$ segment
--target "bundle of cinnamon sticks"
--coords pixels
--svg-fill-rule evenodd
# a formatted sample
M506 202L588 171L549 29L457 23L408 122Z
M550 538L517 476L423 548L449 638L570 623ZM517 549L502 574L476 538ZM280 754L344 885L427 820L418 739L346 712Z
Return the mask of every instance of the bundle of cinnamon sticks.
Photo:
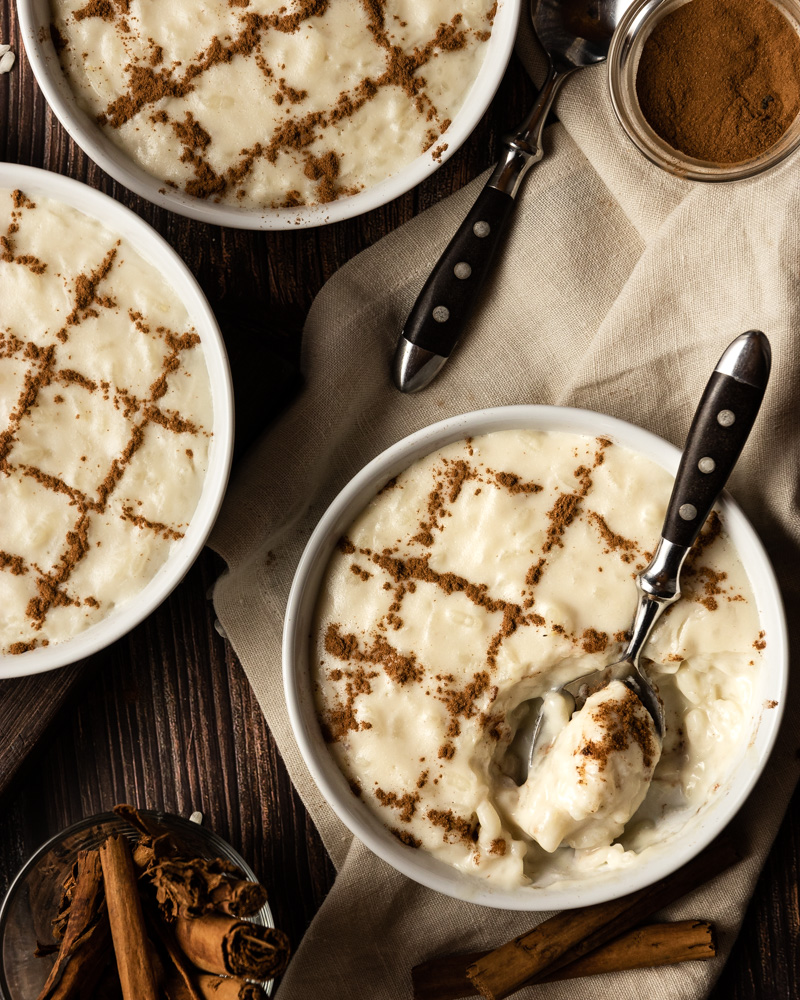
M733 865L740 857L732 841L724 835L677 872L651 886L615 900L557 914L526 933L489 952L455 954L429 960L411 970L414 1000L458 1000L463 997L481 996L490 1000L502 1000L527 985L638 968L645 968L716 956L715 928L705 920L697 920L641 925L653 914Z
M289 944L284 932L246 920L263 906L267 894L261 885L245 880L235 866L224 859L194 857L172 833L126 804L113 809L137 831L138 839L132 844L123 836L110 835L98 849L81 852L66 880L59 910L51 921L55 945L39 946L37 955L57 953L55 963L37 1000L80 1000L90 997L132 1000L259 1000L266 995L259 983L282 973L289 958Z

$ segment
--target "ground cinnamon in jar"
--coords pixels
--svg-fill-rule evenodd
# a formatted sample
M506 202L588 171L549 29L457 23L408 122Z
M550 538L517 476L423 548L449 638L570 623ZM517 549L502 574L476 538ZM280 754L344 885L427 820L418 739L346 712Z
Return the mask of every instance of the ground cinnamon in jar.
M800 37L788 19L768 0L691 0L662 18L644 44L637 72L636 89L642 113L653 129L675 149L696 158L717 163L734 163L754 159L778 141L800 111Z

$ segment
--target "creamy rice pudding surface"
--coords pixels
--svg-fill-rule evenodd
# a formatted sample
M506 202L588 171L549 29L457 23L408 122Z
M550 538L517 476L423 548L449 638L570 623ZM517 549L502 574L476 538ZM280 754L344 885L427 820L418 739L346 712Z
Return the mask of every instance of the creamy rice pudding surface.
M64 70L81 106L144 170L194 196L252 207L284 207L327 202L378 183L429 148L437 159L447 147L438 141L461 105L482 63L497 4L491 0L348 0L204 0L51 0L52 32Z
M619 658L636 602L633 575L647 564L660 533L672 478L653 462L605 439L521 430L499 432L452 444L421 460L386 485L349 528L330 561L318 600L311 653L319 718L330 750L358 796L402 842L506 888L573 878L642 862L648 848L677 831L718 789L744 754L760 706L755 705L765 639L747 576L716 512L709 519L682 576L684 596L660 621L646 650L652 676L665 703L666 733L662 747L647 711L620 681L592 696L572 718L565 698L550 689ZM513 737L535 697L544 696L545 728L531 772L520 787Z
M14 654L70 638L139 593L183 536L200 495L208 462L212 423L212 403L208 374L199 338L173 288L127 242L88 215L48 198L0 189L0 595L0 652Z

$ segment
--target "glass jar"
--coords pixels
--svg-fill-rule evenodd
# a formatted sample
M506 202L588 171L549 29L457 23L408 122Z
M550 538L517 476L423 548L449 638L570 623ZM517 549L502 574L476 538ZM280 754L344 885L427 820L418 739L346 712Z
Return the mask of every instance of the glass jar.
M775 143L756 157L745 161L730 163L720 163L694 158L672 147L653 130L642 113L636 91L636 80L639 62L645 42L657 24L666 16L684 4L688 0L634 0L621 19L612 40L608 57L608 75L611 99L616 115L630 139L647 158L661 168L686 179L700 181L729 181L752 177L776 165L800 145L800 114L796 117L789 127ZM796 0L770 0L794 27L800 35L800 2Z

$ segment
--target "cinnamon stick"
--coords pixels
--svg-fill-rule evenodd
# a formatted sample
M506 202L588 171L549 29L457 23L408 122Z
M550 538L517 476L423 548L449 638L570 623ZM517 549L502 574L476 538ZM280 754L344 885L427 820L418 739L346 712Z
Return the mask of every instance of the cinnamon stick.
M168 967L166 971L164 988L168 1000L203 1000L202 994L196 984L194 971L186 957L179 947L170 928L160 919L156 907L147 906L144 911L148 925L161 945Z
M200 975L197 980L200 991L204 1000L265 1000L266 994L262 987L255 983L247 982L238 978L207 975Z
M109 930L104 901L101 866L98 851L81 851L68 879L69 898L60 912L59 928L63 931L56 961L37 1000L71 1000L79 995L81 989L92 989L103 973L104 961L109 949Z
M283 971L288 961L290 950L287 936L281 931L219 914L208 914L197 918L178 918L174 925L175 937L182 950L192 963L202 970L219 975L229 975L260 979L274 978Z
M255 915L267 900L266 890L258 883L245 880L237 867L231 862L222 858L202 858L191 856L165 828L129 805L119 803L113 811L137 830L140 836L133 853L135 867L154 888L157 900L165 917L170 920L176 917L197 917L216 910L241 918Z
M253 916L263 907L267 900L267 893L263 886L256 882L226 879L210 892L210 899L214 908L229 915L241 918Z
M156 978L150 958L150 944L146 933L142 908L131 854L126 839L111 835L100 848L100 859L102 867L109 921L123 996L123 1000L158 1000Z
M653 924L630 931L606 945L552 973L535 979L536 983L551 982L626 970L676 964L690 960L713 958L717 952L713 926L709 922L688 920L680 922ZM417 966L412 970L413 1000L451 1000L480 995L466 975L465 967L490 953L484 951L437 958Z
M598 948L639 924L653 913L681 897L735 863L739 856L730 839L724 835L676 872L653 885L616 900L561 913L540 924L531 931L514 939L475 961L467 970L467 975L482 996L490 1000L503 1000L533 977L553 972Z

